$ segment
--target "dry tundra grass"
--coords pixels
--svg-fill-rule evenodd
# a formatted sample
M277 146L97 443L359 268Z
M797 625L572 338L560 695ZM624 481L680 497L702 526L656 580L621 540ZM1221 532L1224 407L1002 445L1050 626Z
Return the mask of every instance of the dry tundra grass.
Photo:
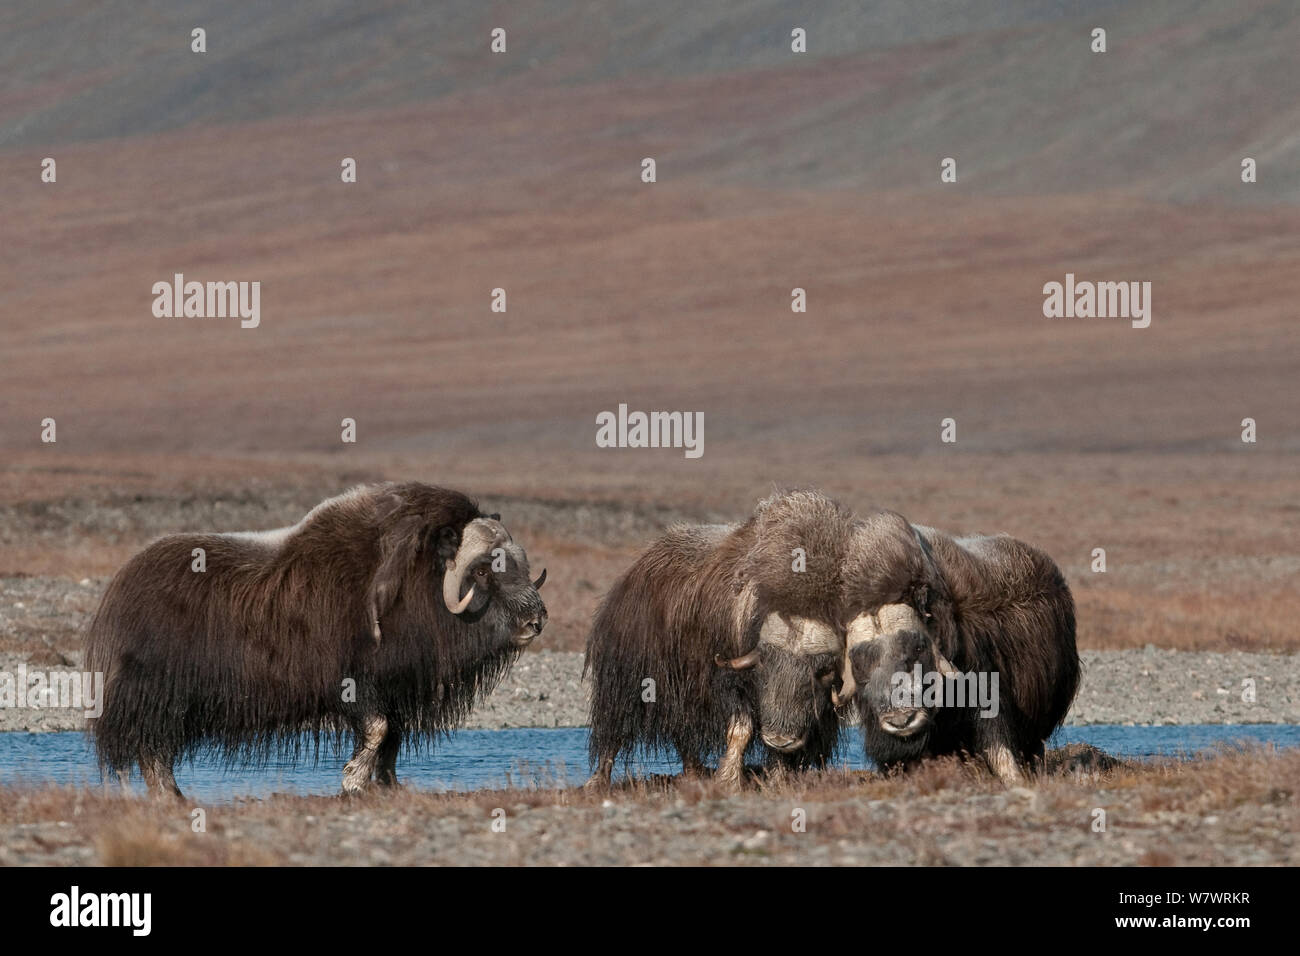
M5 833L5 863L85 862L112 865L408 864L705 862L1120 863L1147 865L1225 862L1296 863L1300 753L1252 747L1185 762L1093 764L1078 760L1026 787L1008 791L993 778L953 759L933 761L916 772L894 777L836 772L760 780L737 796L706 779L651 780L599 795L576 789L531 789L442 794L411 790L344 798L282 796L206 808L206 833L192 832L192 806L68 788L0 790L0 832ZM792 807L806 812L806 832L792 829ZM1098 808L1107 810L1107 831L1095 832L1092 824ZM494 810L505 815L505 833L491 831Z

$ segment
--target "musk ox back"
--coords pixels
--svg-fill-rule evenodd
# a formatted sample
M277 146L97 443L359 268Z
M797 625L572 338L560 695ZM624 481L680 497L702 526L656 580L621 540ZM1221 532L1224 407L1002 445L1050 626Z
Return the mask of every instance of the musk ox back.
M1047 555L1009 536L955 538L935 529L912 526L898 514L882 511L856 526L844 583L848 622L843 696L854 698L861 718L867 756L883 767L905 766L924 756L962 752L982 756L997 775L1010 782L1041 763L1045 741L1064 720L1077 689L1080 674L1073 599L1060 571Z
M608 784L615 760L638 752L676 752L687 772L699 771L707 758L721 757L717 778L734 784L740 780L745 753L756 733L781 762L795 765L825 763L835 746L839 726L830 699L843 655L842 631L834 620L840 550L851 516L829 499L811 492L789 492L766 499L743 526L678 526L657 541L617 580L597 610L587 644L585 668L591 679L590 754L596 769L591 785Z
M395 759L405 736L446 732L463 720L477 696L491 689L545 622L546 610L530 577L527 558L495 516L486 516L462 493L416 483L363 486L319 505L294 527L263 533L179 534L159 539L130 560L111 582L88 629L86 666L105 675L105 710L91 726L102 767L125 775L137 763L151 790L176 792L174 762L211 746L232 764L264 762L274 752L297 756L303 733L316 738L355 733L357 746L345 772L344 790L396 783Z

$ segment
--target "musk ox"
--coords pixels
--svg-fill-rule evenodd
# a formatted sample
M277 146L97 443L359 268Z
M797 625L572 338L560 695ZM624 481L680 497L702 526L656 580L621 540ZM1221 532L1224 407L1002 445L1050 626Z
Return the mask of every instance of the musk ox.
M1007 535L956 538L931 528L914 526L897 513L880 512L856 522L848 549L843 581L846 628L846 668L837 701L854 700L861 718L867 756L882 767L906 766L923 756L962 753L981 756L1001 779L1012 782L1041 763L1045 741L1064 719L1077 690L1081 670L1075 642L1075 613L1071 593L1055 563L1040 551Z
M596 611L587 643L584 672L591 677L590 756L596 770L588 786L608 785L615 761L638 752L677 752L687 773L700 771L706 758L721 757L716 778L734 785L741 780L745 753L757 734L769 750L769 758L790 766L823 765L838 741L838 719L830 700L843 663L843 629L837 624L839 569L852 515L817 492L782 492L763 501L744 525L674 527L655 543L617 580Z
M173 775L175 762L205 747L216 748L230 764L263 763L273 752L297 757L303 733L314 735L317 754L323 735L355 734L356 746L342 776L345 793L396 782L395 763L404 737L418 744L421 736L447 731L463 720L477 696L489 691L546 622L546 609L538 593L546 572L531 583L527 558L495 515L483 515L473 501L459 492L417 483L364 485L320 504L297 524L277 531L170 535L151 544L124 565L111 582L88 629L86 666L105 675L104 713L90 724L102 768L125 777L136 764L152 792L180 794Z

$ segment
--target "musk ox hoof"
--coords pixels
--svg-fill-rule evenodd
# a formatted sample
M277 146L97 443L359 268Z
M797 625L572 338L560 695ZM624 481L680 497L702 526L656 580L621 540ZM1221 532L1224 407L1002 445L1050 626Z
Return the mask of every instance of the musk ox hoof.
M374 789L375 785L370 779L359 779L356 777L345 774L342 784L341 791L341 795L346 796L360 796Z

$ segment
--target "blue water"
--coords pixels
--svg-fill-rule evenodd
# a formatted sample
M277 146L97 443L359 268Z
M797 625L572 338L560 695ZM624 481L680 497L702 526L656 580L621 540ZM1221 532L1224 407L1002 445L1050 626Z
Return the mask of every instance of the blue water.
M539 787L577 785L588 776L586 728L561 729L463 730L418 754L403 753L398 762L398 777L404 785L431 790L473 790L508 786ZM1300 748L1300 725L1257 724L1253 725L1192 725L1141 727L1109 725L1063 728L1049 744L1088 743L1119 757L1188 756L1223 745L1242 741ZM229 770L202 760L176 768L177 782L189 798L209 802L282 793L329 795L339 793L343 765L350 753L323 751L319 763L273 762L264 769ZM0 785L103 785L87 736L77 732L58 733L0 733ZM866 769L859 732L852 728L844 733L839 763L853 769ZM674 760L643 760L633 764L634 775L678 773L681 766ZM133 790L144 792L140 782L133 781Z

